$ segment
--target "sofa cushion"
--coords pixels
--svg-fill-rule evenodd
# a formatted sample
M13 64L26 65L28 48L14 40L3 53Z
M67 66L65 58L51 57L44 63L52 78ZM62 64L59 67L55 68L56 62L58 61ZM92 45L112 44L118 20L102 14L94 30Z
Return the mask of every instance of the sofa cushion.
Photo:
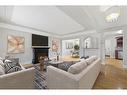
M94 62L97 58L96 56L91 56L91 57L85 60L88 65L89 65Z
M5 73L5 72L4 68L0 65L0 75L6 74Z
M80 61L82 62L79 62L71 66L70 67L68 70L69 73L76 74L80 73L81 71L87 67L87 63L84 61Z
M5 69L5 73L12 73L13 72L22 70L22 69L19 63L15 62L16 61L13 62L9 60L5 60L4 65Z
M4 66L3 60L0 60L0 64L3 68Z

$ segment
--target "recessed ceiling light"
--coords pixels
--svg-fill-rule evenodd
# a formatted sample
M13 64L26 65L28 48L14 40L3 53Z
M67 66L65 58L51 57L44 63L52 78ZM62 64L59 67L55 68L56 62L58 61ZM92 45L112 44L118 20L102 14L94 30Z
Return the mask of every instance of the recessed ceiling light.
M123 30L118 30L117 32L118 34L122 34L123 32Z
M117 21L117 20L120 15L120 13L112 13L108 15L107 15L105 19L106 19L107 22L112 22Z

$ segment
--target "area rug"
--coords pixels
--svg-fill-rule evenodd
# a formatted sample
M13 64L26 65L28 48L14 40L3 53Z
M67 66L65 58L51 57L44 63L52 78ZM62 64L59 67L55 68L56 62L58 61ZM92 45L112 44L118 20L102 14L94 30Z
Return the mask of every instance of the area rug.
M34 65L35 71L35 79L34 84L35 82L35 88L38 89L47 89L46 82L46 71L40 71L40 66L36 65Z

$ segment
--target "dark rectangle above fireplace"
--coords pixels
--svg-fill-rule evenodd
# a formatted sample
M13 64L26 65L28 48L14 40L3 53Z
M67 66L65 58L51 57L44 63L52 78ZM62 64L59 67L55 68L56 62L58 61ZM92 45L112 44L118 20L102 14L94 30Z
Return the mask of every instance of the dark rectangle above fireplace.
M32 46L48 46L48 37L46 36L39 35L33 34L32 35Z

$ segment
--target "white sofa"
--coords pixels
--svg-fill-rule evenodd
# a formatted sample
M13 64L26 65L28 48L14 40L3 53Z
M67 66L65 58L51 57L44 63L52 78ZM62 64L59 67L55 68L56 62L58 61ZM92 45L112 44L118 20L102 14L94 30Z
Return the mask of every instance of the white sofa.
M20 71L15 72L7 74L0 75L0 89L30 89L35 88L34 83L34 68L30 68L28 69L24 69Z
M47 87L50 89L91 89L93 86L100 72L101 68L101 62L100 58L98 58L94 56L93 56L89 58L73 65L68 69L68 72L65 71L52 66L48 66L47 69ZM87 63L87 67L86 65Z

